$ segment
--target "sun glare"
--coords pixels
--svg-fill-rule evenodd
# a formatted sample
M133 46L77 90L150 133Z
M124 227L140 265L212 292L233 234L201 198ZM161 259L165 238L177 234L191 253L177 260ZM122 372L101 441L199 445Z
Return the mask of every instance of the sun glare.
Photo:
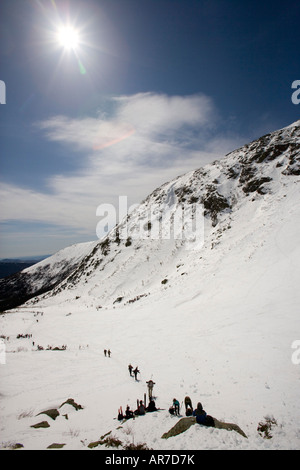
M80 41L79 34L73 27L63 27L58 31L57 38L59 44L66 49L69 50L73 49L74 51L78 46Z

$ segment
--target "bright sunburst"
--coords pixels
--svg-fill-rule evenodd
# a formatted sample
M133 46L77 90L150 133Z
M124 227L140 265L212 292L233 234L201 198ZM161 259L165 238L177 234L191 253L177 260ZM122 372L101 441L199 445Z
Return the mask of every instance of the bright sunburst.
M61 46L68 50L76 50L76 49L79 45L80 41L80 37L78 31L74 28L70 26L64 26L59 29L59 30L57 34L57 40L60 46Z

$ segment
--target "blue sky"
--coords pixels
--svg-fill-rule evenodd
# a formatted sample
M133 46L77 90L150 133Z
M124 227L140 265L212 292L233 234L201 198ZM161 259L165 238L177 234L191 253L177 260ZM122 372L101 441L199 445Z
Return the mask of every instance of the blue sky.
M162 183L223 156L230 151L266 133L285 126L299 119L300 106L291 102L293 80L300 80L299 46L300 42L300 1L173 0L2 0L0 6L0 79L6 84L6 104L0 105L0 132L1 144L0 167L0 258L47 254L74 243L96 239L97 206L109 203L117 206L119 196L127 196L129 205L139 202ZM78 35L77 48L66 49L58 40L58 29L65 25L72 26Z

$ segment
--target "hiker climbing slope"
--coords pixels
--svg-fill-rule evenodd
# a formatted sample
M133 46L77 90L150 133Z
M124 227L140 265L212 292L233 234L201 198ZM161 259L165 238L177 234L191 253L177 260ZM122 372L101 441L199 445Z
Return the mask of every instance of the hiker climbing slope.
M136 382L138 379L137 378L137 374L141 372L139 371L138 367L136 367L133 371Z

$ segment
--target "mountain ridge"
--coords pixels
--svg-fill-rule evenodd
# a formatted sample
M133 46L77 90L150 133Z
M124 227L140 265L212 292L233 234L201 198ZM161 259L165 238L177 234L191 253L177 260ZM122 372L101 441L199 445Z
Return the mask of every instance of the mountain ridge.
M182 232L177 239L170 232L170 227L178 215L180 210L184 209L190 221L197 216L195 210L199 205L203 208L204 224L202 237L198 243L216 246L225 231L231 227L231 218L243 204L251 202L263 203L264 198L274 196L280 187L288 182L287 178L293 178L300 175L299 149L300 145L300 120L282 129L265 135L233 151L214 162L180 176L154 190L137 208L107 234L103 239L66 248L36 265L6 279L0 281L0 308L5 310L16 307L28 301L37 302L37 296L50 297L55 296L64 290L73 291L79 283L88 284L101 303L129 301L138 296L147 294L141 286L125 291L120 280L120 288L113 291L108 287L107 294L96 285L100 282L107 286L110 279L116 276L122 278L122 271L130 273L130 269L139 270L139 263L144 264L146 260L137 255L138 250L149 249L148 260L151 256L172 258L175 252L179 265L181 257L177 254L188 244L193 252L198 250L193 248L194 240L183 240ZM153 284L153 279L148 275L146 284ZM160 268L162 278L160 282L167 279ZM156 226L156 239L151 235ZM120 232L127 235L120 238ZM193 232L194 239L198 235Z
M51 289L38 296L34 295L19 307L0 315L1 339L6 351L7 366L1 367L3 440L22 444L26 448L46 448L51 442L64 443L66 449L87 449L110 431L112 436L123 442L145 443L148 448L165 451L207 449L262 450L299 449L299 351L300 208L299 199L299 126L292 126L262 138L210 165L172 180L153 192L102 240L68 247L26 271L30 288L34 283L37 290L52 282ZM183 433L166 440L161 438L178 420L167 412L175 396L181 403L189 395L194 406L200 401L207 413L221 421L237 424L249 438L220 429L195 425ZM116 418L119 407L135 409L137 399L143 399L150 377L155 381L154 394L158 411L121 424ZM62 415L55 420L48 420L49 428L40 433L34 428L42 411L56 408L70 397L82 406L80 412L68 409L68 420ZM186 211L188 228L199 207L204 210L197 230L180 231L179 215ZM265 439L258 431L265 422L272 422L271 439ZM137 382L128 373L129 362L141 371ZM109 348L112 354L108 359L102 351Z

